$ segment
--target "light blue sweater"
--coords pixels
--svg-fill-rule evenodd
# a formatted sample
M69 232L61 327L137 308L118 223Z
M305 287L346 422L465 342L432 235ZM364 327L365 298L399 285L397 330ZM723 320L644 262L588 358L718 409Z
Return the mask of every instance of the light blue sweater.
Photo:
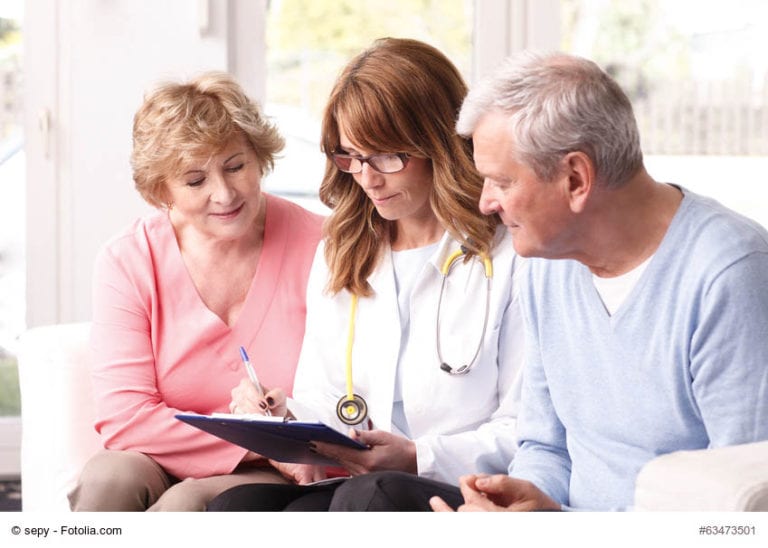
M576 509L629 509L633 503L635 478L643 464L658 455L678 450L714 447L768 439L768 233L757 224L726 209L715 201L685 191L683 200L661 244L636 286L613 316L608 315L585 266L572 260L531 260L523 302L528 334L527 358L518 435L521 446L510 468L509 475L530 480L560 503Z

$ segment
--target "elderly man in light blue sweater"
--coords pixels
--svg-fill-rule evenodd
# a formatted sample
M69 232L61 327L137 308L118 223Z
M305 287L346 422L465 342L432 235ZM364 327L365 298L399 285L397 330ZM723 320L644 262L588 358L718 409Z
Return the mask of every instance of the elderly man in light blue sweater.
M618 85L594 64L582 59L558 54L546 56L521 55L469 95L462 109L458 130L474 138L476 164L486 180L481 206L484 213L498 213L513 234L516 250L523 256L547 258L530 260L524 308L527 331L527 360L518 435L519 449L506 477L464 478L465 504L476 508L539 509L568 507L605 510L631 507L637 472L652 457L673 451L723 446L768 439L768 234L762 227L715 202L678 186L656 182L645 172L632 107Z
M570 55L524 53L509 60L493 77L474 88L463 104L457 129L474 140L475 164L486 179L480 207L484 214L498 214L511 232L517 253L530 258L521 301L526 322L527 359L517 434L519 447L508 475L463 477L460 493L400 475L365 479L355 495L366 504L366 510L421 509L429 502L434 510L557 510L561 509L614 510L632 508L636 475L646 462L663 453L745 443L768 439L768 234L764 227L678 185L657 182L645 171L632 106L617 84L594 63Z

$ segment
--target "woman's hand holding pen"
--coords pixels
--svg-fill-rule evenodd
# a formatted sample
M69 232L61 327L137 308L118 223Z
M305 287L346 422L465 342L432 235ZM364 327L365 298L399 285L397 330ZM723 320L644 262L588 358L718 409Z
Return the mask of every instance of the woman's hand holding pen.
M397 470L417 474L417 464L415 443L403 437L380 430L363 431L351 430L350 437L370 447L370 451L361 451L334 444L315 442L314 447L317 453L334 459L347 469L353 475L359 475L370 472L384 470Z
M283 390L279 388L273 389L262 394L262 390L251 382L249 378L243 378L239 384L231 392L232 401L229 406L230 412L238 414L248 413L267 414L268 409L273 416L285 416L287 411L286 396Z

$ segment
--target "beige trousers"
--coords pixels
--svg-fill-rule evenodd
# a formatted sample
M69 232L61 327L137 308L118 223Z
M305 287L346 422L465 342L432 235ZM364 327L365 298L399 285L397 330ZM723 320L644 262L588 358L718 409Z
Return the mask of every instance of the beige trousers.
M234 486L250 483L290 483L278 471L270 467L240 466L231 474L196 479L188 478L180 481L170 476L151 458L139 452L102 450L89 460L82 471L76 486L68 495L72 511L204 511L209 501L222 492Z

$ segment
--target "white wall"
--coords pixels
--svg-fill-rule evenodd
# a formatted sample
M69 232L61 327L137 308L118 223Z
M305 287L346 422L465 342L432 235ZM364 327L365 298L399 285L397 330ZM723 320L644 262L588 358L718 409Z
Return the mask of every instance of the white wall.
M28 326L90 318L91 267L97 250L109 237L149 208L134 190L129 167L132 115L141 103L144 91L158 80L188 78L203 70L230 70L254 97L263 98L263 88L259 85L263 64L258 54L264 50L264 11L267 0L162 0L27 0L25 30L27 173L27 322ZM47 139L38 126L47 112L51 129Z

